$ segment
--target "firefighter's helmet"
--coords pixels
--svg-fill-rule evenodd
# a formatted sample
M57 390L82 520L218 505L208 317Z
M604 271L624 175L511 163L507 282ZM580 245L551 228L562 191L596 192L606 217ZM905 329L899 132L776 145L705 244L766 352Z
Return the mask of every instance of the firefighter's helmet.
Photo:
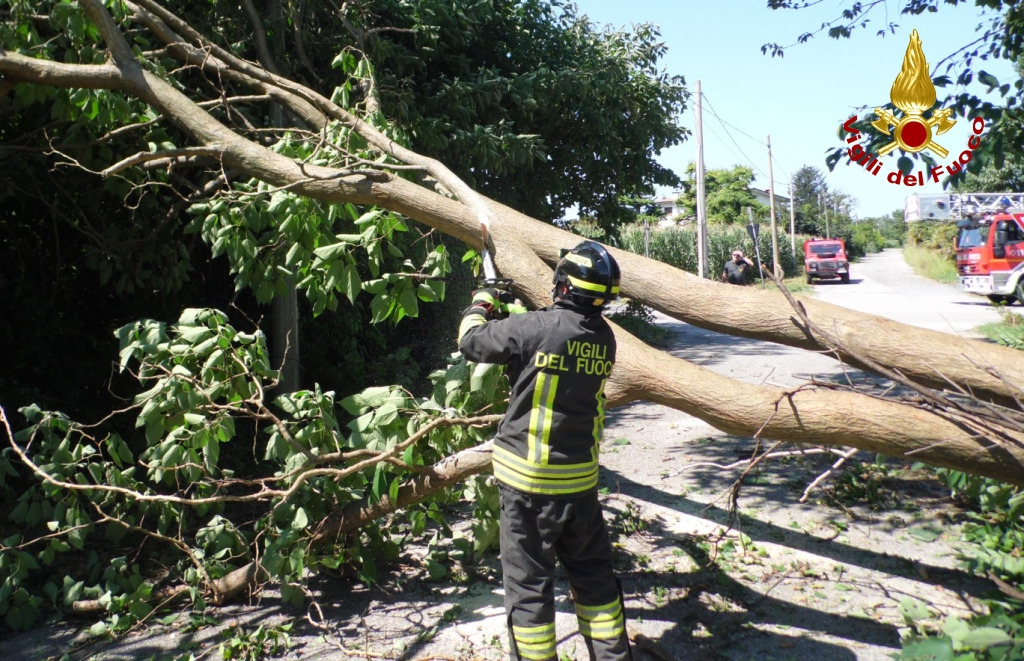
M558 295L561 283L565 285L568 296L580 303L592 305L603 305L617 298L619 293L620 269L615 259L604 246L596 242L587 240L582 242L572 249L560 251L560 259L556 266L554 275L555 295Z

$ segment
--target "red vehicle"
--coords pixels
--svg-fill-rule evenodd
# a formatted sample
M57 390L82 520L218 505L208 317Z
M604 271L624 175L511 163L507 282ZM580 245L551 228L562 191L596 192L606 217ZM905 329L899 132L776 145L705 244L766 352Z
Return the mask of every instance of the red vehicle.
M959 231L956 241L956 261L959 287L965 291L986 296L991 302L1011 304L1015 299L1024 304L1024 212L1017 210L991 213L962 219L956 223Z
M834 239L818 239L808 240L803 243L806 281L809 285L814 279L839 279L844 283L849 283L849 265L844 240L840 238Z

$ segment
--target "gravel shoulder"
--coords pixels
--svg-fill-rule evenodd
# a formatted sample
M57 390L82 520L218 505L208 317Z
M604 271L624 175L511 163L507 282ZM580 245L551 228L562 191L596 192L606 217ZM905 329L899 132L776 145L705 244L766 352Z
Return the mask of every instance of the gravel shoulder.
M636 659L787 659L800 661L889 659L897 650L905 623L900 604L918 602L940 616L972 612L992 586L962 569L956 556L960 515L929 471L877 457L879 480L857 496L856 480L837 477L812 490L809 485L839 459L835 454L801 452L794 444L777 448L791 455L767 461L746 477L738 497L735 521L730 516L730 490L758 445L754 439L723 434L695 417L654 404L638 402L610 412L602 452L602 498L617 541L617 566L625 596L630 630L637 636ZM217 658L216 647L228 635L294 622L284 659L503 659L507 654L499 563L494 553L453 581L429 581L418 565L414 548L380 585L369 588L339 579L317 577L311 585L319 608L297 610L282 605L275 592L211 613L216 622L194 628L185 612L173 624L149 626L113 642L82 643L83 622L63 622L0 643L6 661L58 658L70 649L69 659L173 659L187 645L201 658ZM660 316L657 321L671 335L666 348L675 355L736 379L786 387L814 380L871 383L877 378L851 370L820 354L714 333ZM816 297L862 301L859 287L874 288L863 300L880 299L886 276L876 276L868 260L855 266L851 285L817 285ZM566 581L556 584L560 659L587 659L586 650L577 633ZM951 312L932 321L965 336L983 320L960 329L959 315ZM887 250L876 261L902 268L902 257ZM974 299L953 304L952 311L973 309ZM961 298L954 288L925 283L945 289L947 297ZM850 464L877 459L860 452Z

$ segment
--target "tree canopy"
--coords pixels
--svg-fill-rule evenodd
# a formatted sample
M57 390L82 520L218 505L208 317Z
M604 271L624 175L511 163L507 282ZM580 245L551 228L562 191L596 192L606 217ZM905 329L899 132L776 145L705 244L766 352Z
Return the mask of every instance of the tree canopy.
M557 221L569 207L577 206L581 215L597 217L608 229L625 219L617 198L651 196L655 186L677 186L678 176L654 160L662 150L681 142L688 132L676 122L689 94L681 76L670 76L658 67L666 49L655 26L641 23L629 31L596 28L569 3L528 0L457 4L419 1L411 13L405 3L381 2L365 20L367 58L374 63L383 114L409 130L411 147L452 166L452 170L477 190L534 217Z

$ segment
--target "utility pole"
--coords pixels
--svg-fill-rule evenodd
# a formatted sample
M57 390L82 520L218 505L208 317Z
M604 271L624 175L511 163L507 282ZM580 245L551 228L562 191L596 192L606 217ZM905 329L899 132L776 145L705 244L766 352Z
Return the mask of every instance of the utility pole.
M701 81L697 79L696 86L695 129L697 154L696 159L696 200L698 277L706 278L707 264L707 228L705 190L705 178L703 148L702 117L702 102Z
M780 260L776 222L776 214L774 196L774 186L772 162L770 135L767 138L769 182L770 222L772 236L773 264L773 272L776 278L781 278L781 273Z
M791 249L794 256L796 255L795 244L795 209L794 186L793 176L791 175L789 187L790 209L790 235Z
M826 238L831 240L831 234L830 230L828 201L826 197L825 211L826 227Z
M830 235L827 199L827 193L821 192L819 195L819 213L823 216L826 223L826 239L831 238Z
M757 272L762 284L762 288L766 288L765 278L763 277L762 268L763 268L759 249L759 244L758 240L759 234L759 225L754 220L752 207L748 206L747 209L749 223L748 226L748 233L753 243L757 262Z

